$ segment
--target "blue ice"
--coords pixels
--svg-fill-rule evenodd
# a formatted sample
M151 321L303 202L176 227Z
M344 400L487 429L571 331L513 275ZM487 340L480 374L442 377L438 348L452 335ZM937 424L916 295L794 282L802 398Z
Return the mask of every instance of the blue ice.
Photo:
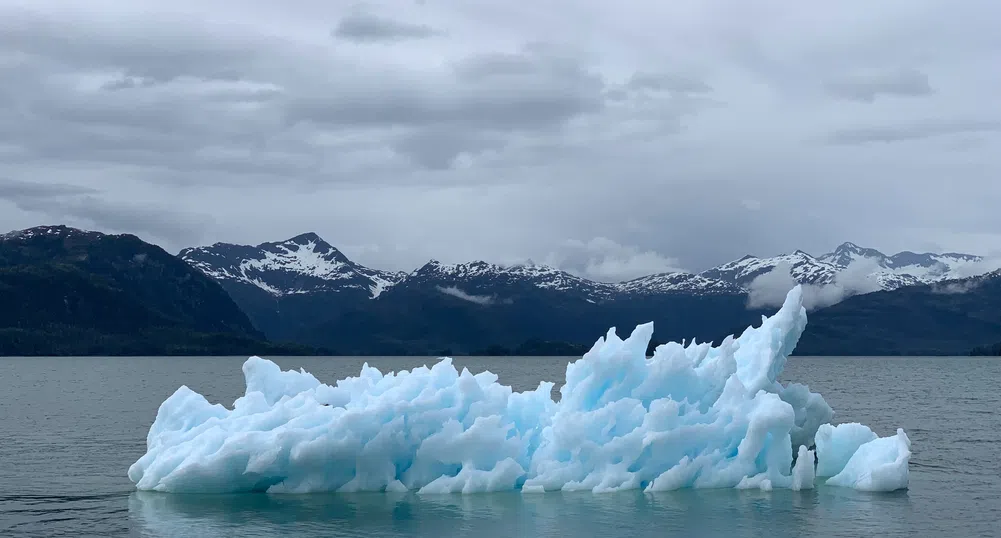
M284 493L378 491L416 491L420 493L466 493L519 489L524 493L582 490L598 493L635 489L658 491L686 488L811 488L822 478L827 484L873 491L907 488L910 443L903 431L881 439L863 425L831 425L834 413L822 396L799 384L780 385L777 379L807 324L801 287L795 287L777 313L718 345L669 343L659 346L651 359L645 356L654 325L641 324L623 341L612 329L581 358L569 364L558 402L551 397L552 382L541 382L534 391L515 392L487 371L476 375L444 358L432 366L385 374L365 364L358 375L326 385L306 371L284 371L268 360L252 356L243 365L247 391L228 408L210 402L184 385L162 403L147 436L147 452L127 470L137 489L170 492L257 492ZM814 443L820 464L814 467Z

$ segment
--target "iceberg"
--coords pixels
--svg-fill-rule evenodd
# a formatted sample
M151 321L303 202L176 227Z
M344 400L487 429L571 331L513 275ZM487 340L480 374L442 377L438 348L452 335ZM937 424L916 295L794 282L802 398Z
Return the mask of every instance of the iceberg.
M826 424L819 427L815 437L816 450L818 461L816 468L816 476L829 477L837 475L844 469L850 459L859 449L862 445L879 438L869 427L859 423L845 423L834 426Z
M127 471L137 489L181 493L265 492L270 493L359 492L465 493L519 490L524 494L581 490L597 493L634 489L657 491L693 488L810 489L821 476L830 485L877 492L907 488L910 443L903 431L881 439L863 425L830 425L834 412L821 395L798 383L782 384L776 381L807 324L801 287L795 287L774 315L713 347L710 343L664 344L645 356L654 325L641 324L623 341L613 328L579 359L568 364L558 400L552 397L553 382L542 381L535 390L515 392L489 371L474 374L444 358L433 365L384 374L366 363L359 374L326 385L303 369L284 371L271 361L252 356L243 364L246 392L227 409L182 385L161 404L146 439L147 451Z

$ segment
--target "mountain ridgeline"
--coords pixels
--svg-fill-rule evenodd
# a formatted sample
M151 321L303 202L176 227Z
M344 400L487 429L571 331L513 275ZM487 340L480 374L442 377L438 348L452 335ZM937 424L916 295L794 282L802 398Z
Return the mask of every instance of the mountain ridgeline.
M796 354L834 355L966 354L1001 341L1001 274L981 272L982 258L966 254L900 253L890 256L849 243L816 258L802 251L770 258L747 256L699 273L676 272L652 275L620 283L595 282L549 266L531 264L503 266L480 261L450 265L432 260L410 273L376 270L356 263L314 233L254 246L221 243L184 249L176 257L131 235L108 235L49 225L0 236L0 297L7 308L0 310L0 354L279 354L330 353L360 355L554 355L579 355L613 326L623 335L639 323L655 322L655 341L720 341L773 313L777 304L752 308L750 298L766 277L777 272L814 290L843 285L848 278L865 281L865 292L808 313L810 321Z
M449 265L433 260L409 273L377 271L357 264L312 232L284 241L253 246L220 244L183 250L178 256L219 281L268 337L335 349L350 354L480 354L490 349L511 351L544 341L555 351L562 344L587 347L611 327L627 332L639 323L654 321L658 341L721 341L726 335L735 334L774 311L774 307L748 308L748 294L761 276L784 270L797 282L818 288L836 285L848 275L869 282L868 289L879 291L851 297L834 306L813 311L799 353L826 354L966 354L973 347L1001 340L1001 329L988 320L969 322L953 315L944 323L920 313L948 299L958 311L969 311L984 298L980 293L940 293L946 289L962 291L982 260L974 255L901 252L891 256L847 242L828 254L815 257L803 251L767 258L748 256L699 273L676 272L652 275L620 283L595 282L549 266L531 264L502 266L481 261ZM967 323L957 331L951 323ZM910 325L895 322L909 318Z
M634 282L617 285L595 282L549 267L530 264L504 267L484 262L447 265L433 260L409 274L383 272L359 266L314 234L304 234L288 240L251 247L223 244L183 250L178 256L218 280L268 338L287 340L353 354L469 354L514 349L559 350L561 346L591 344L613 326L629 331L637 324L654 320L661 339L717 339L719 331L734 331L760 319L762 312L745 309L745 297L739 287L717 283L704 289L691 286L705 279L693 275L683 278L673 275L648 277L645 287Z

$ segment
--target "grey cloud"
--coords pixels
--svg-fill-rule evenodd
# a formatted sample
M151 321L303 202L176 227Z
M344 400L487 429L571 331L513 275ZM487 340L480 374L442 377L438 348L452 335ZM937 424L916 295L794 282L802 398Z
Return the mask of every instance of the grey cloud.
M80 195L98 193L96 189L82 186L56 183L41 183L11 180L0 178L0 199L8 199L16 202L27 199L51 198L56 197Z
M579 114L600 109L602 102L596 95L572 87L555 85L550 87L524 87L520 90L512 87L487 87L449 88L446 92L424 91L417 88L386 88L336 96L315 101L302 100L291 104L291 112L293 120L344 127L442 126L446 125L456 128L486 128L502 130L536 129L556 125Z
M363 43L394 41L409 39L422 39L432 37L441 33L427 25L401 22L365 11L355 11L342 18L333 32L334 36L343 39Z
M205 229L214 222L211 216L192 212L171 210L153 206L108 201L101 197L88 195L79 197L56 199L23 198L14 202L21 210L44 215L58 223L79 223L84 226L92 226L102 230L124 233L133 233L161 243L166 242L172 245L195 245L203 236Z
M616 102L620 102L628 100L631 94L624 88L618 87L607 88L604 95L609 101Z
M106 18L84 16L78 19L47 16L36 10L9 6L0 9L0 50L21 52L35 62L48 62L56 68L122 70L126 75L162 82L185 76L209 79L238 80L254 66L263 63L277 64L274 51L282 49L275 39L260 35L240 34L231 27L210 26L193 17L161 16L155 19L137 17L124 24L117 24Z
M950 295L965 294L974 291L981 286L981 282L974 280L969 281L963 281L942 283L933 285L931 290L933 294Z
M514 53L479 53L455 60L448 69L422 75L416 71L376 77L359 67L325 60L308 72L304 64L290 61L297 53L312 54L274 38L220 36L217 44L211 28L187 22L178 30L168 25L141 37L132 28L108 29L87 20L72 25L61 19L15 10L6 20L7 40L0 38L0 49L24 50L38 61L4 91L17 106L0 111L0 142L29 140L33 157L73 162L127 163L151 170L171 170L180 183L197 174L222 181L236 173L301 181L354 181L355 174L344 163L353 159L331 158L331 151L350 150L359 144L325 140L359 138L338 134L368 130L368 137L397 152L400 161L408 160L429 169L446 169L458 154L505 146L504 137L557 130L576 117L600 112L605 106L603 77L585 69L573 57L556 54L545 46L531 44ZM112 77L90 89L53 84L45 65L60 71L102 69ZM336 81L316 71L348 67ZM243 155L241 160L219 158L218 154ZM356 13L346 20L361 20ZM232 45L246 43L246 50Z
M1001 132L1001 121L985 119L970 120L932 121L883 126L848 128L833 131L825 138L828 143L841 145L864 144L876 142L888 143L917 140L935 137L959 134Z
M519 50L512 52L485 52L469 55L453 62L451 66L453 71L460 80L473 83L495 82L511 79L518 81L525 81L524 77L536 78L540 76L577 83L595 88L604 86L604 79L599 73L590 70L584 65L579 57L560 48L544 42L528 41Z
M541 133L557 133L569 122L578 118L602 113L606 109L605 82L601 76L588 70L576 60L553 53L548 48L530 44L517 53L487 53L468 56L453 63L451 71L442 78L433 76L413 84L402 81L377 88L362 86L341 89L321 98L304 98L289 103L289 120L328 128L406 129L410 130L391 143L392 147L416 163L431 169L447 169L459 154L505 147L513 136L531 136Z
M900 70L869 72L849 75L829 80L825 85L826 90L833 96L845 99L871 103L880 95L907 97L917 97L931 95L934 91L926 74L914 69L898 69Z
M19 227L47 218L155 231L172 243L224 240L253 243L315 230L337 244L371 244L386 247L358 254L375 265L411 269L431 258L498 260L563 256L565 268L601 279L677 266L694 271L750 253L769 255L800 249L820 253L848 239L886 250L911 250L927 242L962 251L1001 247L999 141L996 111L1001 109L993 70L1001 44L990 22L999 19L997 1L895 3L802 5L775 6L651 3L641 13L594 0L518 4L499 0L413 3L373 0L372 13L390 14L399 23L446 31L432 39L382 40L386 46L364 46L331 36L334 26L352 16L351 3L302 0L293 11L263 0L213 2L136 0L126 9L112 2L87 2L69 11L56 0L12 0L0 9L0 176L43 185L81 185L99 192L27 196L20 187L23 208L1 200L0 226ZM920 99L887 98L902 90L837 74L890 73L899 66L916 66L935 90ZM875 144L872 151L841 151L831 145L932 138L918 153L904 144ZM566 238L596 238L607 237L623 248L598 251L565 245ZM821 92L825 81L840 83L848 101ZM957 153L950 143L973 137L979 142ZM874 100L863 107L852 103L871 94ZM584 20L604 22L582 32Z
M632 75L627 84L630 89L643 90L666 91L684 93L703 94L711 92L712 88L703 81L677 74L667 73L636 72Z
M555 251L550 253L543 259L546 264L555 266L570 272L586 276L595 280L607 282L619 282L647 275L678 271L678 260L668 258L656 252L622 244L604 237L596 237L588 241L567 240Z
M519 54L493 54L471 55L454 64L453 79L431 76L421 81L398 80L380 87L358 86L346 88L318 99L306 98L290 103L292 120L348 126L449 126L455 128L482 128L496 130L538 129L560 124L578 115L600 111L604 105L604 82L600 76L586 71L581 66L528 50ZM493 70L496 65L505 65L499 70Z
M457 76L462 80L473 82L481 82L491 79L500 79L505 77L533 75L539 71L540 64L528 53L512 53L494 52L492 53L485 53L461 59L453 64L453 69ZM579 73L575 66L571 66L570 73L575 75Z
M107 82L101 86L101 89L112 91L137 88L146 87L150 87L156 85L157 81L151 78L132 76L125 76L125 77Z
M451 168L455 163L456 158L463 154L475 155L487 150L499 148L505 145L505 139L495 135L460 132L456 132L449 129L430 128L422 130L417 130L401 137L393 146L396 151L412 159L416 163L429 169L438 170L445 170Z

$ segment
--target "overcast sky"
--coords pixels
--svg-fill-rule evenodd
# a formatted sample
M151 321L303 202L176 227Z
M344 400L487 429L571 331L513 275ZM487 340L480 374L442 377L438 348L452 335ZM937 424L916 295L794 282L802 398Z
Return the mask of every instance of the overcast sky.
M748 254L769 255L801 249L820 255L846 240L884 250L999 252L1001 246L1001 3L996 0L846 0L822 3L769 0L555 0L524 2L505 0L398 0L362 3L322 0L64 0L4 0L0 10L0 231L54 223L136 234L173 252L183 247L220 241L257 244L313 230L362 264L408 271L433 258L448 262L481 259L505 263L532 258L606 280L678 268L698 270Z

